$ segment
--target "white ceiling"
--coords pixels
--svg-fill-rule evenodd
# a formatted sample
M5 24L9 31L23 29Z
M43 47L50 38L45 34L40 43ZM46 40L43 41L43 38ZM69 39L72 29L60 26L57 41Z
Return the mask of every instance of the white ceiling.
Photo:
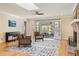
M35 15L35 11L37 10L31 10L31 11L23 8L17 4L11 3L7 4L9 3L0 3L0 12L5 12L13 14L21 17L28 18L51 18L55 16L69 15L72 15L72 10L75 4L73 3L35 3L35 5L41 10L38 10L44 13L44 15Z
M74 5L73 3L40 3L42 4L38 3L40 4L36 4L45 14L54 16L57 15L68 15L72 14L72 10Z

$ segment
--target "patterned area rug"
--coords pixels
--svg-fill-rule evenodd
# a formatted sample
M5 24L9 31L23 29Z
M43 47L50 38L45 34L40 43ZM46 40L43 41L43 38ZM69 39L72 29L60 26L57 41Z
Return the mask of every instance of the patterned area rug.
M12 51L20 52L21 53L32 54L34 56L57 56L58 55L58 51L60 43L60 40L55 40L57 39L53 40L47 40L41 41L33 42L31 47L19 47L21 48L17 47L11 47L7 48L7 50Z

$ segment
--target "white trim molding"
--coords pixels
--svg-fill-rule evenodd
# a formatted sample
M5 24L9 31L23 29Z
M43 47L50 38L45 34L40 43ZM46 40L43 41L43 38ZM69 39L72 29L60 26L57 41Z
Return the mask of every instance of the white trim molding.
M73 8L72 11L73 13L76 8L78 4L79 3L75 3Z

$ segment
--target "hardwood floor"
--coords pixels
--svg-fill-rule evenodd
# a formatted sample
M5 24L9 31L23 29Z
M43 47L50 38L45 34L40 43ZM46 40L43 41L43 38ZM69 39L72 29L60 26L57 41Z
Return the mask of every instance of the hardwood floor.
M11 51L5 50L5 48L12 46L17 46L18 44L17 45L18 41L14 41L14 42L5 43L1 43L0 46L0 56L31 56L31 54L27 54L19 53Z
M68 51L67 46L68 48L67 44L67 40L61 40L61 42L59 52L59 56L74 56L75 54L67 52Z
M5 48L9 47L10 46L17 46L18 44L17 45L18 41L14 41L14 42L5 43L1 43L0 46L0 56L33 56L30 54L25 54L14 52L5 50ZM67 40L61 40L61 42L59 52L59 56L74 56L74 54L70 53L67 52Z

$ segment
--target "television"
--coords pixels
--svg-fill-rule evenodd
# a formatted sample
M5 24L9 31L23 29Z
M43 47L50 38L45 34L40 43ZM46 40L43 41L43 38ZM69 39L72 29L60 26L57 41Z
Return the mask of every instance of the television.
M8 26L11 27L16 27L16 21L14 20L8 20Z

